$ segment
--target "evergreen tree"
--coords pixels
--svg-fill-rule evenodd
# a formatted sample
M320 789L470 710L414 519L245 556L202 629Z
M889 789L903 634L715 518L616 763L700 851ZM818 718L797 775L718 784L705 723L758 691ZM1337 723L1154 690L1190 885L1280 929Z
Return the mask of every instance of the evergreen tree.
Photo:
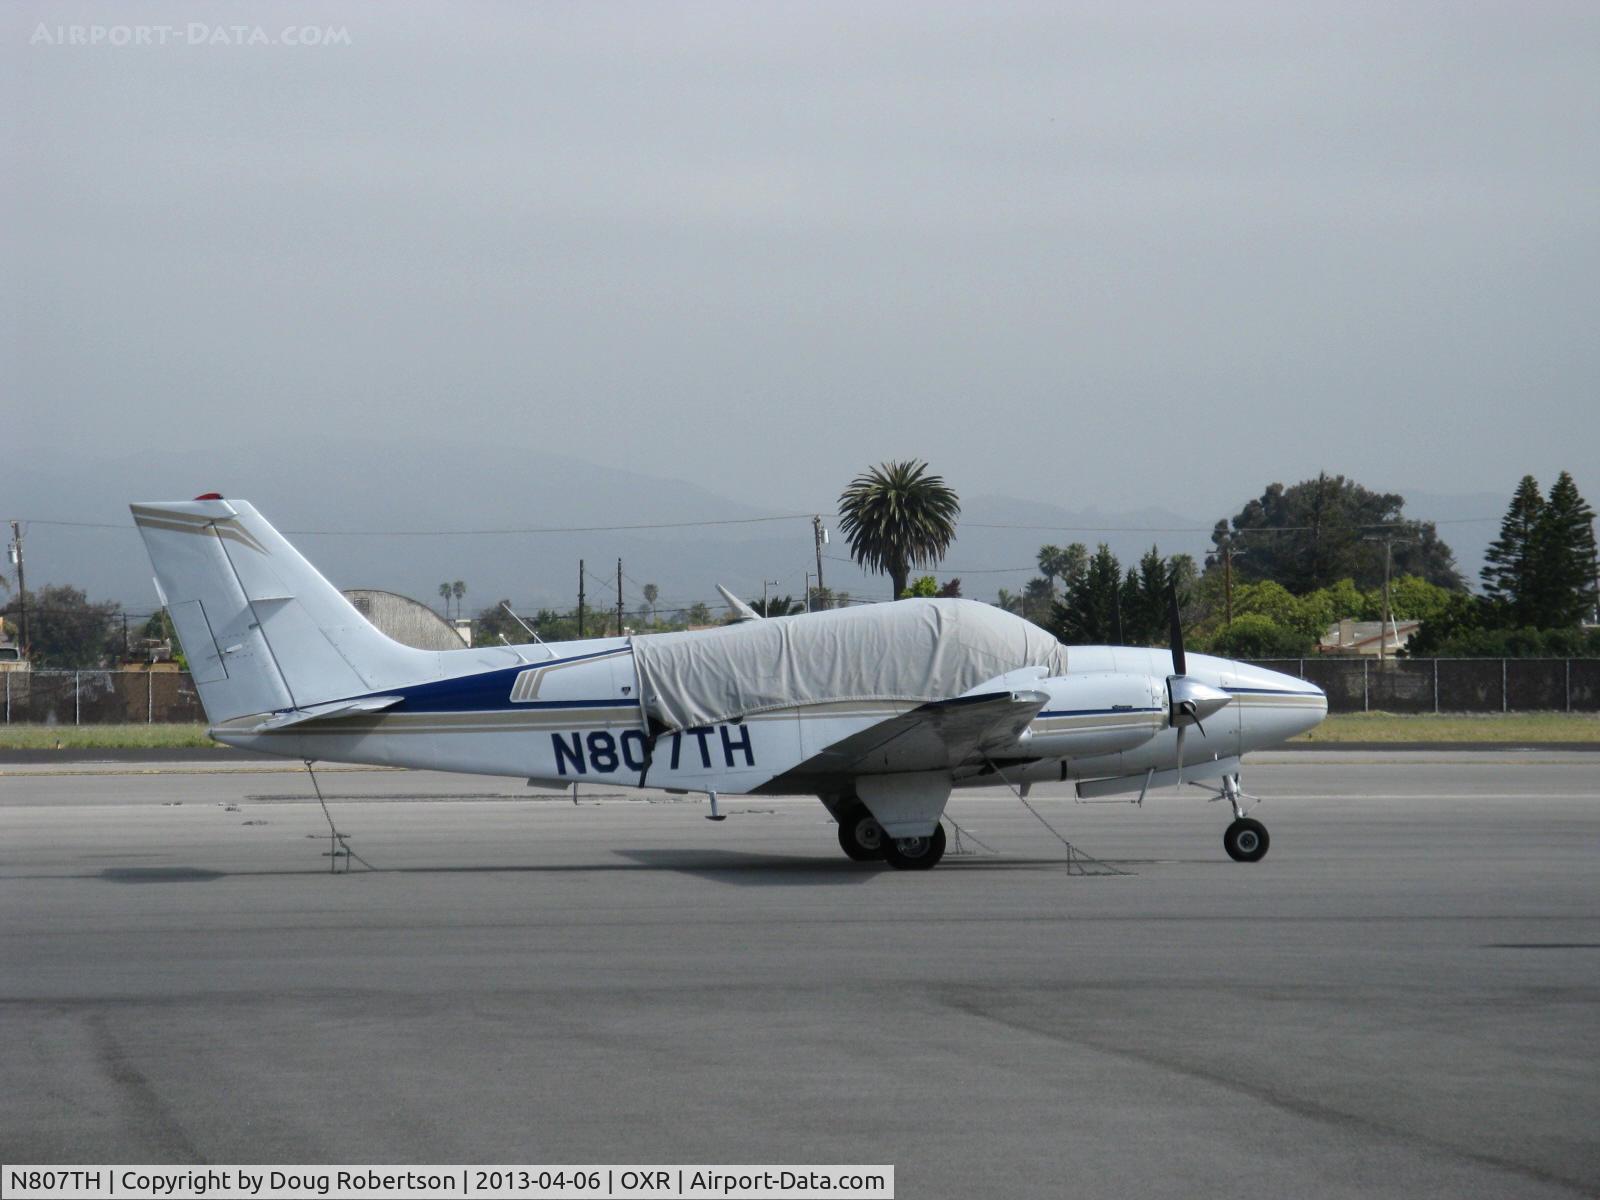
M1141 640L1142 612L1139 571L1134 567L1129 567L1118 590L1116 606L1113 611L1112 629L1109 640L1111 644L1120 645L1136 644Z
M1115 638L1119 594L1123 581L1119 562L1106 543L1100 543L1083 574L1069 586L1065 598L1055 606L1052 615L1052 630L1062 642L1069 644L1111 644Z
M1069 587L1080 580L1088 569L1089 555L1086 546L1082 543L1075 542L1070 544L1062 551L1058 565L1058 573L1064 588Z
M1506 614L1505 624L1531 627L1536 625L1536 598L1541 589L1539 581L1539 539L1545 503L1534 476L1526 474L1518 485L1502 521L1499 538L1488 548L1480 577L1487 597Z
M1124 632L1127 645L1165 645L1170 637L1168 625L1167 592L1169 585L1176 585L1182 590L1185 581L1179 579L1178 564L1162 557L1157 547L1153 545L1141 558L1138 569L1138 587L1131 612L1124 612ZM1192 560L1188 560L1187 566L1192 570Z
M1597 560L1593 510L1579 493L1569 472L1561 472L1543 509L1535 542L1538 559L1536 606L1539 628L1554 629L1573 627L1595 616Z

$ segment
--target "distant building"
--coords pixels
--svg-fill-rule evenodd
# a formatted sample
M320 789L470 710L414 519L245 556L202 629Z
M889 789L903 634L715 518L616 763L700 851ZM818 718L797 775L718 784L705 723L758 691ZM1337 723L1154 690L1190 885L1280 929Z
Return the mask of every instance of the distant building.
M362 616L387 636L400 643L423 650L453 650L471 644L471 621L447 621L426 605L395 593L376 589L350 589L342 592Z
M1403 649L1422 624L1420 620L1399 620L1388 624L1378 621L1363 621L1341 620L1338 624L1331 626L1320 641L1317 649L1320 654L1358 656L1392 656Z

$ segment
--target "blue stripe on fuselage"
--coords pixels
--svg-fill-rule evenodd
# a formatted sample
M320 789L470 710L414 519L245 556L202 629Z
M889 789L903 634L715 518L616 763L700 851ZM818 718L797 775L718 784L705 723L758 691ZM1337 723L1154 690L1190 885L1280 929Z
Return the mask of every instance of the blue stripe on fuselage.
M385 694L400 694L404 699L386 711L391 713L468 712L571 708L616 707L639 707L637 698L511 702L510 695L517 676L528 670L568 664L628 652L624 646L610 649L534 663L523 663L479 673L388 690Z

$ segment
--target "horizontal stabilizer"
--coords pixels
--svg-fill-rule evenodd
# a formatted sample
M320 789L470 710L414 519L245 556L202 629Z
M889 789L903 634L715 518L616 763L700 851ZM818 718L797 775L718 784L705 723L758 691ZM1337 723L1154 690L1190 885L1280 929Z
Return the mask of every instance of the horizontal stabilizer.
M320 721L382 711L400 702L404 697L397 695L387 695L327 703L278 713L267 720L253 726L251 732L269 732L314 721Z
M736 621L742 622L763 619L762 615L758 613L749 605L740 599L731 591L720 583L716 585L718 591L724 598L734 615Z
M1112 778L1081 781L1077 784L1077 793L1080 799L1086 799L1174 786L1180 782L1191 782L1234 774L1240 771L1240 760L1236 755L1182 767L1181 779L1177 768Z

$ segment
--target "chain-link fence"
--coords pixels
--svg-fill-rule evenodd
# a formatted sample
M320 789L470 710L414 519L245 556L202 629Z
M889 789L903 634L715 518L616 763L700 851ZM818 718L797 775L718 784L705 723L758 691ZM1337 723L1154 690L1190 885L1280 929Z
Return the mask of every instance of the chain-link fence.
M1547 711L1600 712L1600 659L1393 659L1307 658L1256 660L1256 665L1305 679L1327 693L1330 712L1385 711L1401 713ZM206 720L189 674L170 671L35 671L4 672L4 723L75 725L130 723L192 723Z
M192 723L206 720L191 678L186 672L89 670L79 671L40 670L4 672L4 722L67 725L142 723Z
M1297 659L1256 660L1256 665L1302 678L1326 692L1330 712L1467 713L1545 711L1600 712L1600 659L1402 659L1305 658Z

